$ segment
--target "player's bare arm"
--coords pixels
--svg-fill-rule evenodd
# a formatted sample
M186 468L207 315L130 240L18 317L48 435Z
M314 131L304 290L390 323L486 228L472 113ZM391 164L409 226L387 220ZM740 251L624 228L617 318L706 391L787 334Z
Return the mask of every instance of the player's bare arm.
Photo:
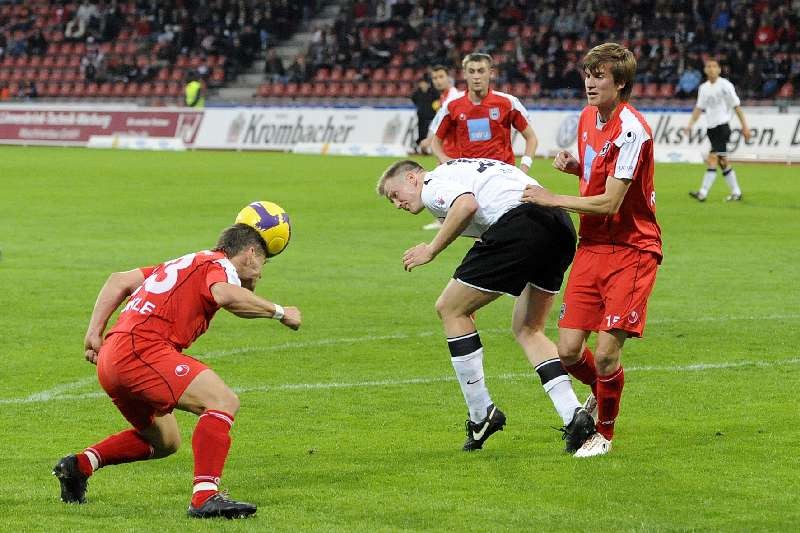
M530 170L538 145L538 139L534 131L529 124L521 133L526 142L524 154L521 160L519 168L526 173Z
M431 140L430 147L433 154L438 159L440 163L444 163L452 159L444 152L442 140L438 136L434 134Z
M453 202L441 227L430 244L426 243L421 243L405 252L403 258L404 269L410 271L417 266L429 263L443 250L459 236L469 224L479 207L476 198L471 194L462 194Z
M740 122L742 134L746 141L750 140L752 136L750 129L748 125L744 114L740 106L735 106L734 110Z
M85 357L87 361L96 364L99 351L102 344L103 335L110 317L123 301L135 291L144 281L144 277L140 269L112 273L101 289L96 301L85 337L84 342Z
M562 172L579 176L580 174L580 165L578 160L568 151L563 150L558 152L553 161L553 167Z
M283 307L269 301L255 294L248 289L224 282L219 282L211 286L211 293L216 303L221 307L241 318L278 318L282 324L294 330L299 329L302 319L299 309L289 306Z
M682 128L683 132L688 135L694 125L699 119L702 113L702 109L696 106L693 110L688 123L686 127Z
M606 186L603 194L585 197L556 194L540 186L529 185L523 192L522 201L552 207L559 207L574 212L583 214L612 215L618 212L632 181L609 176L606 181Z

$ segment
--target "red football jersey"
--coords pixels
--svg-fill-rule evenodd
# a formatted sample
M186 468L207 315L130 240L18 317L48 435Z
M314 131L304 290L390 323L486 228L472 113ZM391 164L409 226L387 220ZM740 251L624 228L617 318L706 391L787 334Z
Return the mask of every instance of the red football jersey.
M621 103L608 123L601 124L596 106L586 106L580 117L578 132L578 149L581 168L580 185L580 196L601 195L605 190L607 176L632 180L619 210L616 215L595 215L581 214L579 234L582 240L593 243L617 244L630 246L662 256L660 229L655 214L654 165L653 143L651 129L642 115L628 103Z
M528 125L527 111L517 98L509 94L489 90L487 96L478 104L474 104L469 100L468 93L445 104L443 118L436 131L436 135L443 140L454 137L460 156L466 158L485 158L498 160L514 165L515 161L511 140L511 127L522 132Z
M462 157L454 138L450 136L442 140L443 150L448 157L454 158L458 158ZM441 93L439 98L440 106L444 107L448 100L463 95L463 94L454 87L452 87Z
M207 330L210 321L219 308L209 289L216 282L226 282L241 286L235 267L222 252L201 251L189 254L153 267L140 268L146 279L131 295L114 326L108 333L127 332L154 340L163 340L173 345L179 350L183 350Z

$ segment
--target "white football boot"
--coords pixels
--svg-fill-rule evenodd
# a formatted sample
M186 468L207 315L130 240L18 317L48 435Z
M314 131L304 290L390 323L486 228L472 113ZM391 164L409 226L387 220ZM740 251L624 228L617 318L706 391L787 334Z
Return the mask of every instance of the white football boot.
M606 439L603 435L598 432L591 436L574 455L574 457L582 458L603 455L609 453L612 447L612 442Z

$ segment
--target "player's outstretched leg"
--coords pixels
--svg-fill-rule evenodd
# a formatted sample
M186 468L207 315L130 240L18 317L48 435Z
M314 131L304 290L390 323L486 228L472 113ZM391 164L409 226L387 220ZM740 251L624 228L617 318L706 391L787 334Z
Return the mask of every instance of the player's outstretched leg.
M138 430L128 429L113 435L77 454L68 455L60 460L53 469L53 474L58 478L61 485L61 500L67 503L86 503L85 495L89 477L100 467L149 459L154 457L154 449ZM166 451L159 456L167 455L173 451Z

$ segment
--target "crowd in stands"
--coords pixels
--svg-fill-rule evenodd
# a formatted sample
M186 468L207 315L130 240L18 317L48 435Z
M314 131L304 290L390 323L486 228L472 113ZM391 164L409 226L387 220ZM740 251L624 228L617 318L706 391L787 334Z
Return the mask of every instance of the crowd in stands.
M472 50L492 53L496 63L495 87L525 98L579 98L582 91L581 57L591 46L611 39L632 48L639 63L634 95L654 98L693 97L702 79L703 59L712 55L721 61L724 76L730 77L745 100L800 97L799 0L630 0L625 2L601 0L341 0L340 14L332 25L314 28L308 49L285 63L273 49L311 19L326 0L0 0L0 98L47 96L177 96L189 74L199 74L210 85L222 86L263 57L265 83L259 90L259 96L407 96L430 64L449 64L458 76L461 59Z
M457 72L462 58L472 50L492 53L496 63L496 87L528 97L570 98L582 95L581 58L590 46L607 41L619 41L632 49L639 62L634 96L661 97L693 97L703 78L703 59L716 56L723 66L723 75L732 78L744 99L767 99L800 95L800 46L798 42L800 0L631 0L624 2L605 0L545 0L534 2L523 0L353 0L347 4L331 27L317 28L302 65L290 75L273 63L269 79L293 82L327 81L338 71L348 81L373 83L377 80L399 81L406 88L409 67L415 76L423 75L425 67L435 64L449 65Z
M183 83L190 74L198 74L212 85L221 85L250 67L269 45L289 37L303 21L312 15L316 4L315 0L138 0L134 1L100 0L58 1L33 0L22 2L0 2L0 88L0 99L5 92L18 97L32 97L28 82L39 86L38 94L49 96L81 96L143 96L180 93Z

